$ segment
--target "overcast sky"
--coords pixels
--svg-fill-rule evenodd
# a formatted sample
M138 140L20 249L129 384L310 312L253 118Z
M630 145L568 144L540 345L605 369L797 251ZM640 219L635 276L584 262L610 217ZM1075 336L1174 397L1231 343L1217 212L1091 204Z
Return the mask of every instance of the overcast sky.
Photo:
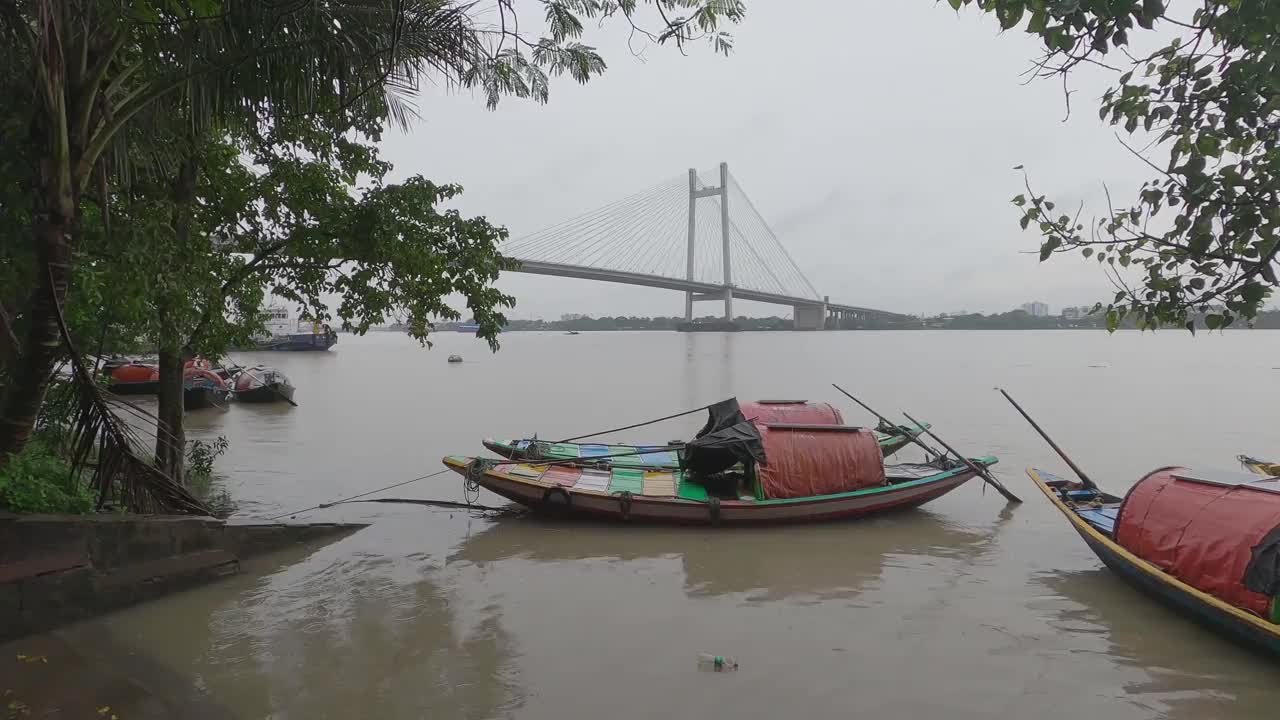
M993 18L928 0L754 1L735 32L736 50L726 59L699 43L684 56L671 47L648 46L640 59L629 53L625 29L618 22L591 36L609 64L608 72L583 87L565 79L553 84L549 105L505 98L497 111L488 111L477 94L428 87L418 101L421 119L410 133L389 135L382 144L398 179L414 173L465 186L459 210L485 216L520 236L600 207L693 168L710 168L724 160L814 287L834 301L901 312L1004 311L1035 299L1056 308L1107 299L1111 287L1096 264L1069 255L1039 264L1036 235L1020 231L1010 198L1021 191L1021 176L1012 166L1025 164L1036 188L1068 208L1084 200L1087 212L1105 212L1104 181L1119 202L1127 202L1150 173L1116 142L1113 128L1097 120L1097 100L1108 78L1103 71L1083 71L1073 78L1073 113L1066 123L1061 84L1045 81L1024 84L1021 75L1040 47L1024 33L1000 34ZM519 300L513 316L553 318L572 311L600 315L679 315L684 298L677 292L586 281L512 274L499 283ZM739 303L738 314L790 315L790 308ZM717 306L703 303L698 313L718 313Z

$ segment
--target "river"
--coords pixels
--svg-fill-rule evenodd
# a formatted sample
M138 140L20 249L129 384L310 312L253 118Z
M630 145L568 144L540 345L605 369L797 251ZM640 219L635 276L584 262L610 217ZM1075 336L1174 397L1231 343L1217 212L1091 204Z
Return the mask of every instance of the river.
M494 355L474 336L442 332L430 351L394 334L345 335L331 353L236 354L236 361L274 363L293 378L299 407L247 405L189 414L190 437L227 437L231 447L218 466L242 516L266 518L434 472L445 454L479 452L482 435L570 436L697 407L727 396L824 400L840 406L851 423L873 422L828 386L837 381L885 413L907 410L966 453L999 455L998 474L1026 503L1010 507L977 480L920 509L859 522L753 530L677 529L551 523L528 518L488 519L412 506L352 504L304 513L298 519L372 522L372 527L331 545L250 563L242 575L73 627L67 632L153 665L215 715L244 718L611 718L685 717L1064 718L1274 718L1280 695L1267 662L1153 604L1106 571L1021 472L1032 463L1066 475L1066 468L993 388L1007 388L1105 489L1122 491L1149 469L1170 464L1233 468L1237 452L1279 456L1280 331L1205 334L1072 331L960 332L701 333L510 333ZM461 478L450 473L395 489L391 496L462 499ZM694 416L615 439L662 441L689 435L703 420ZM697 673L698 652L733 655L742 665L737 673Z

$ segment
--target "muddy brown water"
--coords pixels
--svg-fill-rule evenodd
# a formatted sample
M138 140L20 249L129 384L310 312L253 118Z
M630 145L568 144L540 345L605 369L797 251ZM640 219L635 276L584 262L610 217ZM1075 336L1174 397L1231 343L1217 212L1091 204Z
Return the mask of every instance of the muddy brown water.
M246 405L190 415L192 437L226 436L232 446L219 466L243 516L271 516L433 472L444 454L478 452L482 435L574 435L706 404L723 396L808 398L835 402L853 423L869 420L827 386L838 381L887 414L902 409L929 421L952 446L1000 456L999 475L1027 502L1011 508L977 480L920 509L857 522L751 530L643 528L488 518L408 506L354 504L302 514L298 519L372 521L371 528L334 544L252 564L238 577L65 629L61 642L92 644L99 667L140 667L192 717L285 718L849 717L1274 718L1280 701L1276 666L1154 605L1107 572L1021 473L1031 463L1065 474L1066 469L994 390L1008 388L1106 489L1122 491L1145 471L1167 463L1232 469L1237 452L1278 456L1280 332L1236 332L1213 336L1085 332L715 333L508 334L496 356L471 336L441 333L430 352L397 335L347 336L329 354L239 354L236 361L274 363L293 377L300 407ZM394 490L392 496L461 500L461 479L450 473ZM702 421L692 417L613 439L648 442L684 437ZM733 655L742 665L736 674L697 673L698 652ZM125 695L113 708L122 719L165 714L144 699Z

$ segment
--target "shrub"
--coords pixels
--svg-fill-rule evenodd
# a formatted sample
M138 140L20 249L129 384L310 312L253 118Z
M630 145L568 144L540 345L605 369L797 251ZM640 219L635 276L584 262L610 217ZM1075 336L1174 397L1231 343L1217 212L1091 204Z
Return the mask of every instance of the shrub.
M69 464L62 459L48 440L37 436L0 471L0 510L29 513L89 513L95 503L92 492L79 476L73 476Z

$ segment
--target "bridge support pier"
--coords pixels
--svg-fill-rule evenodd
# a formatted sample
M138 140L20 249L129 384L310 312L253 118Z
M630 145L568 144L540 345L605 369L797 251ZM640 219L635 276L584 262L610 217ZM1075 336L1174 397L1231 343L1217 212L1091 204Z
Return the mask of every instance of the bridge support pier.
M793 305L793 328L797 330L823 330L826 326L827 309L825 304Z

